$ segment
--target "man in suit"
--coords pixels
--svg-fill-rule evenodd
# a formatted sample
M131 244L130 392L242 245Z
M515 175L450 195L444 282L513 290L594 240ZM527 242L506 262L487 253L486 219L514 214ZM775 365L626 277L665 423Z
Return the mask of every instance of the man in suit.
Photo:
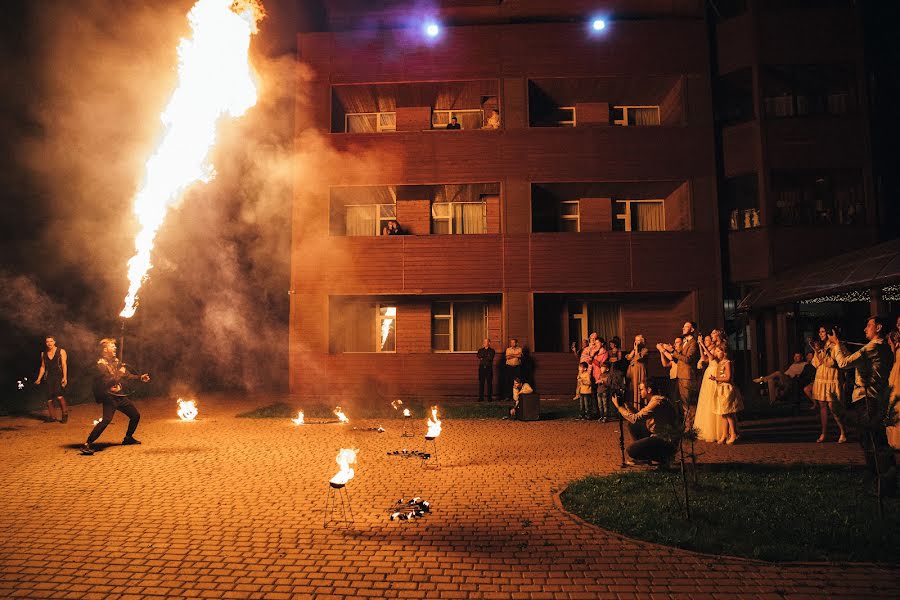
M691 321L687 321L683 324L681 348L677 350L672 346L667 344L664 347L671 356L676 365L678 400L684 413L686 431L692 428L696 411L699 387L698 380L698 373L696 367L700 356L695 323Z

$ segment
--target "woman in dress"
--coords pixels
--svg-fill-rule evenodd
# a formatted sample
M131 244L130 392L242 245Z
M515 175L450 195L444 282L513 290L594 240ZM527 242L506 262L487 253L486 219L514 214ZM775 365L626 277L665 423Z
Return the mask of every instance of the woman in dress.
M718 374L718 360L712 355L715 345L711 336L707 334L700 345L701 358L698 364L698 369L705 368L699 394L694 426L698 431L698 439L708 442L718 442L721 437L721 419L716 412L716 382L710 377Z
M617 336L613 336L610 340L608 346L608 360L610 367L609 376L610 374L610 385L613 390L621 389L625 387L625 383L627 367L627 363L624 359L624 355L621 349L621 339Z
M888 342L894 354L894 363L889 376L890 398L889 409L891 417L890 422L894 424L887 427L887 434L889 445L896 449L900 449L900 408L900 333L893 331L888 336Z
M818 406L820 418L821 431L816 443L821 443L826 440L828 417L830 411L840 432L838 443L846 443L846 436L844 426L834 409L834 401L841 401L841 391L839 379L839 371L834 360L831 355L832 344L828 341L828 332L823 325L818 331L819 339L812 342L813 356L811 363L816 370L811 392L811 396Z
M635 336L633 350L626 355L626 359L629 363L626 376L632 399L632 406L636 407L635 410L639 410L642 406L639 390L639 385L647 380L647 374L646 363L649 350L646 347L645 338L641 333Z
M727 349L723 344L713 350L713 356L718 360L718 374L712 377L716 384L716 412L722 419L722 435L717 443L734 444L739 438L737 431L737 413L743 409L743 401L739 390L733 384L733 372L732 363L727 354Z
M42 380L46 380L48 387L48 398L47 402L48 418L50 422L58 421L66 424L68 420L68 407L62 391L67 385L67 354L64 349L57 347L56 340L52 335L45 338L46 351L41 353L41 360L39 372L34 384L40 384ZM59 405L59 418L56 418L55 403Z

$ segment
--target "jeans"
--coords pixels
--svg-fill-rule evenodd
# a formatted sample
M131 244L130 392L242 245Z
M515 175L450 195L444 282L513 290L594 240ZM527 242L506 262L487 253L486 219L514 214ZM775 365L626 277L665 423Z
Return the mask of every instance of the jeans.
M138 425L140 418L140 413L132 402L127 398L108 395L103 399L103 412L101 421L95 425L87 440L88 443L92 443L102 434L105 429L111 422L115 413L117 410L129 417L129 423L125 437L126 439L132 437Z

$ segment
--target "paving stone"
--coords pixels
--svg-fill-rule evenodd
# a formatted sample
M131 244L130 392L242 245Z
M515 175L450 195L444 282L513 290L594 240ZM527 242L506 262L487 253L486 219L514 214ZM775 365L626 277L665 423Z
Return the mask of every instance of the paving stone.
M74 406L68 425L54 427L25 418L0 418L0 489L4 490L0 523L0 597L5 598L295 598L568 598L623 599L627 598L797 600L804 598L900 598L900 574L896 568L865 564L772 563L703 555L631 540L581 522L557 508L553 495L584 475L616 472L619 463L617 425L560 420L532 422L444 419L439 445L441 468L422 468L422 461L387 455L391 450L424 448L424 437L401 438L402 423L393 419L297 427L288 420L236 419L235 415L272 402L267 398L201 396L199 421L185 424L175 418L171 399L139 400L141 446L119 446L126 421L119 414L99 441L102 449L90 458L76 453L99 410L95 404ZM732 446L702 445L703 462L722 462L859 464L860 452L854 445L751 443ZM325 503L339 448L359 448L356 476L347 486L354 518L351 528L323 527ZM397 498L416 495L429 499L434 510L417 521L389 522L387 512ZM385 434L351 430L384 425Z

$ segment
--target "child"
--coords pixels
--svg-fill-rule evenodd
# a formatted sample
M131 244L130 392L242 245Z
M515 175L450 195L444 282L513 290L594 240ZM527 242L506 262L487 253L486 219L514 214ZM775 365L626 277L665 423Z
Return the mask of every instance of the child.
M736 420L737 413L744 408L740 392L733 384L733 373L732 364L728 357L727 349L720 345L713 350L713 356L718 362L718 374L710 375L710 379L717 382L716 391L716 407L715 411L722 419L722 436L716 443L734 444L738 439Z
M589 418L591 411L592 397L593 395L591 373L588 362L579 362L579 371L577 377L577 385L580 402L580 415L579 420L585 420Z
M599 411L599 417L602 422L607 422L611 414L609 397L618 387L615 369L605 362L600 368L600 374L596 384L596 398Z

